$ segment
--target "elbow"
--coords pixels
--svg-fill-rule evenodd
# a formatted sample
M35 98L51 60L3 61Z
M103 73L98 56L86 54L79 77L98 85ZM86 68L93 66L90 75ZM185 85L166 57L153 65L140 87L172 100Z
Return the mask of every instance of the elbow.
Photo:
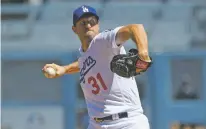
M136 28L143 27L143 24L130 24L129 26L132 28Z
M118 31L117 38L116 37L117 41L122 42L124 42L130 39L132 39L133 40L135 36L140 32L143 27L143 25L141 24L131 24L127 25L122 28Z
M131 32L144 28L143 24L133 24L129 25L129 27Z
M144 29L144 28L143 24L131 24L129 25L128 25L130 36L130 37L134 36L132 35L138 32L138 31Z

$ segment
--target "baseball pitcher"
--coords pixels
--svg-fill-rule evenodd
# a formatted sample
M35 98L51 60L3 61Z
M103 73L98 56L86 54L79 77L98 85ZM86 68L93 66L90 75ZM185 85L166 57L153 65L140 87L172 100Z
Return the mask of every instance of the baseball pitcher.
M100 32L99 31L99 17L97 14L95 9L86 5L82 6L73 11L73 24L72 29L79 38L81 42L81 45L79 51L81 55L77 61L65 66L61 66L56 64L46 64L42 70L47 78L54 78L59 77L65 74L70 74L78 72L80 73L80 81L86 102L90 119L88 129L150 129L147 117L143 114L143 110L141 104L137 87L134 77L142 72L146 71L152 62L148 52L148 45L147 36L142 24L131 24ZM127 55L123 45L128 39L132 39L135 44L137 49L130 49ZM47 68L52 68L56 71L51 73Z

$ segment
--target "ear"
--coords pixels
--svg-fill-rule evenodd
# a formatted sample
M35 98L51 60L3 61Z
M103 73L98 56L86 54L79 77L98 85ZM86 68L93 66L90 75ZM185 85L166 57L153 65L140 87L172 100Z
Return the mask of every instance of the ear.
M77 34L76 27L74 26L72 26L72 29L75 34Z

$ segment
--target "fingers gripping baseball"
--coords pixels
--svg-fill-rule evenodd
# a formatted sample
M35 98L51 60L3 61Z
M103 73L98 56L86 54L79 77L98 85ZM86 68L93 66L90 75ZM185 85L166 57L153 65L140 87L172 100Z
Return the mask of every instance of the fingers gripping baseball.
M45 76L45 77L50 78L56 78L61 76L65 74L66 70L63 66L60 66L56 64L52 63L53 64L46 64L43 68L42 70Z

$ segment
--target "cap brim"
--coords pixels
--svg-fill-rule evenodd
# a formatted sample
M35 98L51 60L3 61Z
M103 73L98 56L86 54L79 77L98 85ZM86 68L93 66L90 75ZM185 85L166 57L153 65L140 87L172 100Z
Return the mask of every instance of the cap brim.
M83 14L76 20L75 24L82 18L86 16L87 15L92 15L96 17L97 19L98 20L99 20L99 16L96 14L91 12L87 12Z

